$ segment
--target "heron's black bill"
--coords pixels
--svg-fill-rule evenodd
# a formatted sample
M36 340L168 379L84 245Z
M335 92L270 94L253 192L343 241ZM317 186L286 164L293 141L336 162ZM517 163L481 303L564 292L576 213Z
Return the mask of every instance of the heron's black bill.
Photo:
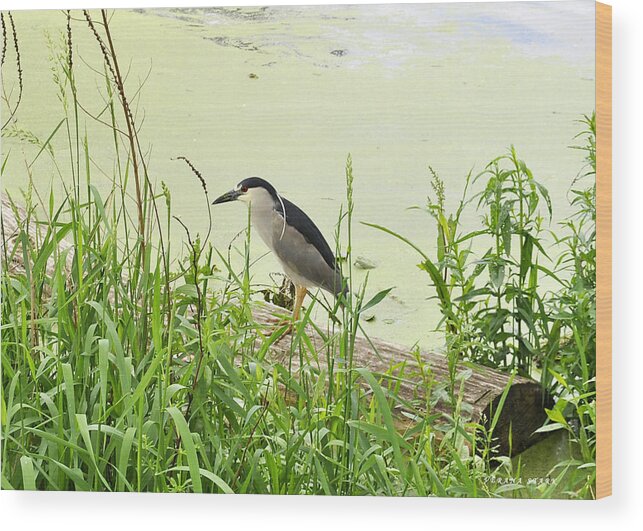
M237 190L232 190L222 195L213 201L213 205L224 203L236 200L241 194L241 192Z

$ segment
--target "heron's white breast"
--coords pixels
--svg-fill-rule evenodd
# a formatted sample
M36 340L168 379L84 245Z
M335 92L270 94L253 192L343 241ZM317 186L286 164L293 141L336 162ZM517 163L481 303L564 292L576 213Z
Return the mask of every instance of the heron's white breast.
M282 222L283 218L275 211L273 198L267 191L262 188L253 188L249 190L244 199L250 203L251 213L251 223L263 241L270 249L274 251L274 246L273 242L274 232L273 228L276 222Z

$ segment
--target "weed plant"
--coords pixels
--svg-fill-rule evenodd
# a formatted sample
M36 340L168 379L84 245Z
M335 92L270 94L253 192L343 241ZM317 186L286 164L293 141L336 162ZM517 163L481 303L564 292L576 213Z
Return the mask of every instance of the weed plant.
M552 204L547 190L536 178L512 145L508 153L493 160L476 176L466 175L462 198L453 214L445 213L445 186L438 174L429 167L434 197L428 197L425 210L436 223L437 243L434 258L403 236L377 224L365 223L396 238L416 251L421 258L418 267L429 275L442 315L440 327L445 337L445 353L448 357L452 383L451 396L455 396L455 376L459 361L466 360L540 379L544 393L556 397L556 407L545 410L550 422L537 431L567 430L574 448L583 457L558 464L555 469L571 470L582 496L591 496L595 477L596 278L595 118L594 113L580 121L585 129L577 136L585 143L571 147L585 151L586 165L572 183L569 199L574 213L560 224L563 232L545 229L544 222L552 220ZM473 206L482 216L482 227L465 233L460 222L463 211ZM545 231L552 237L560 256L553 262L542 244ZM555 283L556 290L545 290L540 287L542 279ZM487 249L477 255L475 248ZM470 191L478 183L480 190Z

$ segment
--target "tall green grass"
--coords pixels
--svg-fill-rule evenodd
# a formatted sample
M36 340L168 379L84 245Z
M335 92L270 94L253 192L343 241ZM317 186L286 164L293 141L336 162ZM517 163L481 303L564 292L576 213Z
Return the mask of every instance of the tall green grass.
M65 30L51 42L52 89L60 95L60 123L43 142L20 126L19 113L12 113L3 133L38 146L37 155L24 166L29 167L42 157L59 173L63 195L36 189L27 174L7 175L8 152L3 155L2 177L26 183L14 210L20 221L15 240L3 233L1 324L2 366L2 489L303 494L550 497L554 491L570 496L591 496L591 482L584 476L559 475L554 485L524 485L510 459L492 452L489 434L471 421L461 406L459 362L462 356L526 370L535 357L511 359L523 353L515 327L528 325L517 308L528 307L519 302L510 303L502 325L508 336L499 341L512 351L501 360L489 356L493 346L485 345L480 316L469 316L481 299L506 298L507 284L490 279L483 294L476 286L480 265L471 266L466 240L457 235L460 211L449 218L439 197L428 207L438 224L438 260L422 252L422 265L438 287L452 371L448 393L455 413L441 417L431 409L441 395L434 391L430 368L419 364L426 383L426 408L402 428L392 413L404 401L377 375L353 363L353 351L362 313L387 296L385 291L365 301L366 284L357 285L350 270L355 178L350 157L346 166L346 202L338 217L337 254L347 257L350 292L343 306L330 309L333 316L323 333L328 347L316 351L304 325L317 301L309 305L303 322L291 334L290 358L280 362L269 357L270 348L284 331L267 328L254 321L251 309L261 294L251 282L250 225L236 244L246 261L236 270L227 252L212 247L206 235L195 234L186 225L183 249L171 248L170 232L175 223L169 185L155 186L140 145L134 117L106 15L84 12L85 21L101 52L104 106L100 122L112 133L114 166L109 187L99 187L92 166L91 139L80 123L89 117L77 96L71 18L67 12ZM541 228L531 226L531 178L513 158L496 160L487 173L512 172L527 213L509 212L520 225L521 251ZM532 309L537 306L530 279L533 268L524 273L497 245L482 269L515 268L505 276ZM568 388L569 366L552 347L545 359L561 388ZM588 432L591 421L584 415L580 432L562 411L551 418L578 439ZM572 390L567 402L580 408L592 402ZM206 184L193 163L185 160L204 188L204 205L209 206ZM561 243L573 257L578 250L573 234ZM490 220L481 234L497 234L499 220ZM566 348L583 343L587 330L581 329ZM319 371L314 361L324 355L329 372ZM582 456L590 464L592 441L585 437L588 453ZM494 197L480 199L493 212ZM290 361L298 356L300 369L294 373ZM561 324L560 342L567 338L565 325ZM64 132L64 146L52 143ZM481 440L484 453L473 453ZM577 274L592 275L582 266ZM542 333L536 328L532 342Z

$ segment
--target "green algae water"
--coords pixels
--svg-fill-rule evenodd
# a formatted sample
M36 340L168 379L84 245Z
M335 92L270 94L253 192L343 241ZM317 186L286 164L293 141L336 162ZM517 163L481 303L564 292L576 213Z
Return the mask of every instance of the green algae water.
M112 32L145 149L153 182L165 182L172 196L173 211L195 233L205 234L208 216L199 183L175 156L186 156L201 170L213 199L247 176L260 176L272 182L281 193L307 211L331 243L345 193L344 167L348 153L352 155L355 180L353 254L369 264L367 295L394 286L390 296L375 308L373 319L363 325L369 334L411 346L438 347L442 337L432 332L441 317L428 276L416 267L417 256L397 241L358 222L378 223L404 235L432 255L436 240L435 225L426 213L408 207L424 205L429 192L429 164L445 179L449 208L458 202L467 172L477 172L513 144L551 194L554 212L552 228L569 213L567 191L583 163L583 154L569 148L579 128L575 120L594 109L593 4L584 0L557 3L555 8L526 3L519 9L490 4L447 5L333 6L138 10L116 10L111 19ZM66 27L62 11L14 12L20 42L25 94L16 117L18 126L45 140L63 117L50 67L48 41L60 42ZM91 69L101 64L100 52L84 20L72 20L78 99L95 116L104 111L104 79ZM93 182L108 189L115 167L112 132L88 116L80 116L80 128L87 131ZM6 135L2 140L2 158L9 154L2 187L14 195L27 184L26 162L33 160L39 150ZM212 243L224 251L248 220L242 204L215 206ZM62 195L58 172L48 157L42 156L29 169L36 187L46 198L50 185ZM257 237L252 241L254 283L273 283L269 275L280 268ZM173 254L181 249L185 232L175 223L172 238ZM53 149L67 150L63 127L51 139ZM479 215L471 208L462 229L469 230L480 224ZM367 270L354 268L357 281L365 280ZM6 67L5 86L11 86L14 73ZM57 162L63 176L68 161L61 156Z

